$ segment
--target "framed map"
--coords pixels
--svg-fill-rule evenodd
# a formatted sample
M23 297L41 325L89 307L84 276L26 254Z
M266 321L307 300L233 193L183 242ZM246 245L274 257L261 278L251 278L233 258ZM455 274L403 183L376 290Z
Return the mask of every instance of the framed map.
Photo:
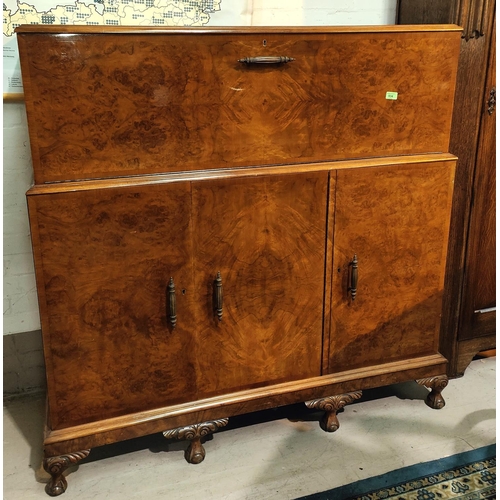
M134 26L202 26L208 24L212 14L221 10L221 0L79 0L66 2L62 0L30 0L29 4L21 0L3 0L3 88L4 98L22 98L23 91L16 37L14 31L16 27L22 24L91 25L117 26L121 25ZM241 1L236 3L242 5Z

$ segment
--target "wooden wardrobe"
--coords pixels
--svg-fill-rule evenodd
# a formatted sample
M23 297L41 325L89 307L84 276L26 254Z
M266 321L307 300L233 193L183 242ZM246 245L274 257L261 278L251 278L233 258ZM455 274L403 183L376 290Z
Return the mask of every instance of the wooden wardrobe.
M479 351L494 348L496 340L496 148L495 140L496 126L496 91L495 68L496 44L495 0L399 0L398 13L398 24L455 23L463 27L450 146L450 151L458 156L448 258L447 275L444 298L441 351L449 360L449 376L462 375L472 359Z

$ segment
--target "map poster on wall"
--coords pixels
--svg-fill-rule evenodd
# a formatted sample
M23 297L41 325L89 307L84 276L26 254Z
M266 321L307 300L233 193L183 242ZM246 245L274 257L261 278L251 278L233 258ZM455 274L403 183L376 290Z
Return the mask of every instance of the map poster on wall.
M220 12L222 0L79 0L66 2L62 0L27 0L31 3L26 3L22 0L3 0L3 90L4 94L22 94L23 90L16 37L14 31L16 27L22 24L133 26L203 26L208 24L214 14ZM231 3L230 12L225 12L221 19L226 22L229 17L235 25L242 23L247 1L239 0Z
M3 93L22 93L23 91L17 44L15 36L6 37L4 31L3 60Z

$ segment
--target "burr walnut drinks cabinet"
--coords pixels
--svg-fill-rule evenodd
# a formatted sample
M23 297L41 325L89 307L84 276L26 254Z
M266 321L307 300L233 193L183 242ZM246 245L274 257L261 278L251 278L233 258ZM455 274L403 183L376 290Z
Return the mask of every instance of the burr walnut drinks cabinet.
M44 467L52 475L46 491L53 496L65 491L64 469L86 457L93 447L160 431L168 438L189 439L186 460L196 464L204 459L203 437L226 425L233 415L299 402L325 412L320 426L328 432L338 429L337 410L361 396L362 389L415 379L430 390L427 405L441 409L447 361L439 352L439 329L455 161L448 148L460 36L457 25L343 28L241 28L179 29L25 26L17 28L35 179L28 198L47 373L48 404Z

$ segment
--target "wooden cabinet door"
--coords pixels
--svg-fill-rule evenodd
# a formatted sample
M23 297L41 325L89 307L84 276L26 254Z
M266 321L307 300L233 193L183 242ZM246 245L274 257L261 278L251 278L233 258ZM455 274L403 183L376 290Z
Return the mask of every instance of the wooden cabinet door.
M336 372L429 354L437 352L446 251L447 245L454 161L433 163L338 170L336 182L335 218L329 372ZM357 258L358 276L355 299L348 289L351 285L354 254Z
M190 318L191 283L192 271L191 263L190 184L186 182L119 189L104 189L29 196L45 351L46 355L51 427L57 429L176 403L192 400L196 393ZM173 329L169 319L168 283L172 276L177 288L177 326Z
M195 363L200 397L321 375L321 364L328 172L317 172L309 174L269 175L236 179L214 180L193 183L193 228L195 253L195 284L202 296L196 303L197 334ZM221 277L223 294L222 321L217 318L214 293L215 281L218 271Z

